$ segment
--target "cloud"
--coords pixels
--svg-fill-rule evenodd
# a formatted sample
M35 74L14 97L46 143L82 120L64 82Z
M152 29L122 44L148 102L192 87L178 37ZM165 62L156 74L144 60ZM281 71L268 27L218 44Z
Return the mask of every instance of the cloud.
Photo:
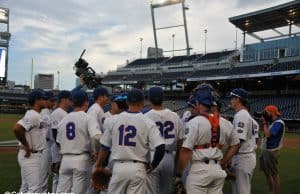
M88 49L84 57L97 72L105 72L116 69L117 65L125 64L127 59L132 60L139 57L141 43L138 38L143 37L143 56L146 56L147 47L153 47L154 45L150 8L148 0L87 0L83 1L73 0L64 1L58 0L23 0L13 1L3 0L4 6L9 7L11 15L11 27L12 37L10 45L9 70L9 79L22 83L29 79L31 58L35 60L35 68L34 73L56 73L58 69L61 73L61 85L63 89L72 89L75 82L75 76L72 67L78 58L83 48ZM204 29L208 29L207 50L212 51L234 48L235 27L227 21L229 17L264 7L278 4L287 1L281 0L273 1L269 0L255 1L229 0L224 1L216 0L207 1L203 0L187 0L187 5L191 8L187 13L187 18L190 44L193 48L193 52L204 52ZM157 27L182 24L181 6L177 6L166 7L155 11L155 17L157 21ZM181 28L158 31L159 46L166 50L172 50L172 34L175 34L175 49L185 48L184 30ZM239 44L241 39L241 33L239 33ZM175 54L183 54L186 52L179 52Z

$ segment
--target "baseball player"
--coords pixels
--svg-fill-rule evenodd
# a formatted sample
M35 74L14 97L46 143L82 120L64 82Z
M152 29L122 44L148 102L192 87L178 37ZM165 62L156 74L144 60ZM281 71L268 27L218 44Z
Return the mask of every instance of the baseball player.
M43 91L39 90L33 90L28 96L28 101L31 109L27 111L25 115L22 119L18 121L14 127L14 133L16 137L20 143L20 149L18 155L18 162L20 166L21 170L22 186L21 184L20 192L27 193L36 192L41 192L41 159L43 151L46 149L47 144L46 139L40 137L44 137L44 130L43 132L44 125L40 113L41 109L44 107L45 103Z
M61 160L61 156L59 153L59 148L57 142L56 144L57 135L58 125L65 116L67 116L67 110L72 106L71 93L72 92L66 91L61 91L58 95L58 108L53 111L50 116L51 126L51 132L52 130L51 137L54 142L51 147L51 148L52 170L54 174L53 175L52 192L56 193L59 175L59 168Z
M171 193L175 166L177 163L178 156L178 152L182 144L184 131L183 123L177 114L168 109L163 108L164 93L161 87L151 87L148 94L152 109L144 115L154 121L159 129L161 134L165 141L166 147L166 152L162 161L158 167L147 176L147 191L152 194L156 193L160 193L165 194ZM174 156L174 152L176 152L175 159Z
M93 172L96 173L105 167L104 163L110 150L111 150L111 159L114 163L112 176L108 188L108 193L114 194L115 193L146 193L146 181L147 171L150 172L158 166L165 153L165 144L155 123L146 117L141 112L144 105L144 95L139 89L134 89L129 92L127 97L128 105L128 109L129 110L113 116L107 120L104 125L105 131L100 141L101 143L101 147L96 164L97 169ZM154 158L149 166L148 164L150 147L155 149Z
M88 94L84 91L81 90L73 93L72 95L72 99L74 107L74 112L70 113L59 123L58 128L57 141L60 146L60 152L62 155L62 160L59 172L59 180L57 189L57 193L66 192L85 193L89 187L92 164L91 152L94 148L102 135L97 122L85 112L88 108Z
M222 188L225 180L226 172L221 168L226 165L238 149L239 144L239 140L231 124L222 118L219 117L217 113L211 114L210 109L213 103L214 99L210 90L199 89L195 94L196 102L196 108L199 115L188 122L188 133L183 143L180 154L178 169L176 175L178 177L176 182L179 181L183 171L191 159L191 167L187 178L186 185L187 193L194 194L194 193L207 194L209 193L214 194L222 193ZM230 146L224 157L221 149L223 145Z
M52 111L52 107L54 106L54 96L53 92L49 91L45 91L47 92L44 92L45 100L45 108L42 109L40 115L41 113L41 117L44 124L44 137L42 138L45 138L47 142L47 146L45 150L44 149L42 154L41 171L41 182L42 192L46 193L47 191L48 193L48 179L51 167L51 147L53 143L54 143L53 138L50 137L52 133L51 128L51 126L50 115Z
M103 127L102 127L105 117L105 115L102 107L108 103L109 101L109 93L107 89L103 87L99 87L94 90L93 95L95 103L89 108L87 114L96 119L94 120L97 120L99 126L102 132L103 132Z
M233 194L251 194L251 180L256 163L256 156L255 152L256 146L256 142L255 137L252 130L252 118L246 108L248 103L247 101L248 93L247 91L241 88L238 88L231 91L230 96L231 94L231 99L230 106L237 112L234 116L233 123L234 130L236 131L240 140L240 147L236 155L233 157L231 166L236 176L236 180L232 181L232 190Z

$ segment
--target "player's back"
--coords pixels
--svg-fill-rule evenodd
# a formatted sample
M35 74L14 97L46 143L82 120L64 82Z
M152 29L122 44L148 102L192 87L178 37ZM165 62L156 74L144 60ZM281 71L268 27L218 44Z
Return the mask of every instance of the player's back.
M252 118L248 111L244 109L242 109L234 115L233 126L236 131L239 138L244 140L239 149L239 153L246 153L253 152L256 148L256 142L255 135L253 132L252 125Z
M159 137L159 132L155 124L151 120L147 118L141 113L135 113L123 112L113 116L106 120L104 124L105 132L101 139L101 143L106 142L103 144L111 144L112 151L111 156L112 160L135 160L143 162L149 162L149 146L154 147L161 144L161 139L155 137ZM108 137L111 136L111 143Z
M59 123L58 128L58 133L57 142L60 143L61 150L60 151L61 154L81 154L86 152L90 152L91 148L91 135L89 132L88 127L89 120L91 119L85 112L81 111L79 112L74 112L70 113Z
M158 110L151 109L153 110L148 111L145 115L146 116L152 120L156 124L159 129L162 136L165 140L166 145L166 149L170 151L174 151L176 148L176 141L183 139L184 129L183 124L179 116L174 112L168 109Z

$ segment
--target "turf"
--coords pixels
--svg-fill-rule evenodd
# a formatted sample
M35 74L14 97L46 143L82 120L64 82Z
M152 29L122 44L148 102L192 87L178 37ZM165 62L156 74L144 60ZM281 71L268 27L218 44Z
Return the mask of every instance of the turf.
M300 182L300 178L299 174L300 170L300 149L282 149L281 154L279 161L279 167L281 179L281 193L286 194L300 194L300 188L298 185ZM17 191L19 187L20 183L20 177L19 168L17 162L17 158L16 154L8 154L0 153L0 193L4 193L6 191ZM265 178L262 172L256 169L252 180L252 194L263 194L267 193L267 187L266 183ZM231 194L230 182L226 182L224 189L224 194ZM259 156L259 152L257 155Z
M15 138L14 134L13 133L12 129L14 125L22 116L23 115L6 114L0 114L0 141L14 140Z

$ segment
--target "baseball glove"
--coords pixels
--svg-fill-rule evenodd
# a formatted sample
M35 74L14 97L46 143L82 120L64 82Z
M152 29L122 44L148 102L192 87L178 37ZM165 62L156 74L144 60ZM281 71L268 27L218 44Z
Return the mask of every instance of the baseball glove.
M110 169L106 168L98 168L93 172L92 177L91 184L94 189L98 191L103 191L107 190L110 179L110 178L112 175L112 173Z

